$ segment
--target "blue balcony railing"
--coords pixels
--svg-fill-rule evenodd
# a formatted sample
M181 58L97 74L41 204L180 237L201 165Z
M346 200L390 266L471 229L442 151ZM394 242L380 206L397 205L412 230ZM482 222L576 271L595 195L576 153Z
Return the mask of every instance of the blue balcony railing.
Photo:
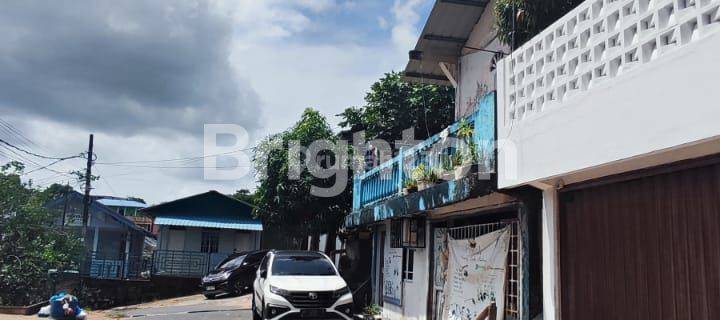
M478 173L493 173L495 168L495 92L486 95L479 101L475 112L466 118L453 124L441 133L437 134L410 148L401 148L396 156L374 168L354 177L353 215L359 210L383 200L401 195L406 183L411 177L414 169L423 164L427 170L437 173L447 172L447 165L444 160L450 159L456 152L467 149L468 141L454 138L464 121L473 127L472 141L475 145Z

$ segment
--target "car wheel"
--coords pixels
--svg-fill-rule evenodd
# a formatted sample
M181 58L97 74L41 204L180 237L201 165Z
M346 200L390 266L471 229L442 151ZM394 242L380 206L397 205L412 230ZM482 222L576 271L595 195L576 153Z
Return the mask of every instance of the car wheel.
M215 299L216 295L214 294L204 294L204 296L208 299Z

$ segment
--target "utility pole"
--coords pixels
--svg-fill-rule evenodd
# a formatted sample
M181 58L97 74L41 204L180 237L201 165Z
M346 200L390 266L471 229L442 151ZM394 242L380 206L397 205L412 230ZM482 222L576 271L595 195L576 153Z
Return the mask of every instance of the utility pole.
M63 231L66 223L66 215L68 206L69 190L69 182L66 182L66 184L64 192L64 204L63 208L62 221L61 228Z
M90 201L91 179L92 175L91 170L93 159L93 134L89 134L89 143L87 155L87 160L85 178L85 186L83 204L83 213L82 217L83 221L83 241L87 236L87 228L89 212Z

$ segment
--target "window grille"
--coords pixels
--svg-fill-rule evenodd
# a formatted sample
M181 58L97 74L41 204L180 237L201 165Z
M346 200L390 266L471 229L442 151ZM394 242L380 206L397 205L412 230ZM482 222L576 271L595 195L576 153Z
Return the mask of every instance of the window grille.
M201 252L208 253L217 253L219 244L219 236L218 232L202 232L201 239Z
M465 239L474 238L492 232L499 230L507 226L510 226L510 239L506 271L506 286L504 310L506 319L519 319L519 270L520 266L519 253L519 230L517 221L501 222L448 228L448 235L455 239Z

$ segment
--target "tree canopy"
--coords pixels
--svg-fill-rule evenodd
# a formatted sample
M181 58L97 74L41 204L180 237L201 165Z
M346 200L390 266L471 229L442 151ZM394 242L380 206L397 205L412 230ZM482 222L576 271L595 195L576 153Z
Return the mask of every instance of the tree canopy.
M410 128L415 128L415 136L417 140L423 140L443 130L454 121L454 89L450 87L405 82L401 78L401 74L397 72L389 72L372 85L365 97L365 105L361 107L353 107L347 108L339 115L342 120L339 125L346 130L340 134L344 138L350 140L352 133L365 130L367 140L382 139L393 145L395 141L401 139L403 130Z
M514 48L523 44L567 13L578 5L584 0L497 0L493 9L496 20L496 30L498 37L501 42Z
M60 185L53 185L43 190L35 189L28 183L23 183L20 178L23 169L22 165L16 163L0 167L0 289L0 305L25 305L47 299L47 270L52 269L77 269L82 246L80 236L69 231L53 227L55 215L44 207L46 203L68 191L68 187Z
M265 245L280 248L298 248L309 235L313 235L313 240L317 241L316 235L326 233L332 240L352 207L352 167L347 160L352 158L352 147L342 146L348 158L339 158L337 152L329 151L322 155L325 159L322 164L325 168L341 162L348 175L323 178L315 177L306 168L301 172L294 172L291 167L293 160L289 150L293 141L306 148L316 140L325 140L335 143L342 139L350 143L353 132L366 131L366 140L383 139L392 144L402 138L402 132L409 128L415 128L415 139L422 140L445 129L454 121L454 90L449 87L402 82L400 73L390 72L373 84L365 97L365 106L347 108L339 115L344 131L337 134L332 131L325 117L315 110L306 109L297 123L284 131L267 137L256 147L253 161L259 184L254 197L257 206L255 211L262 219L268 235L278 234L277 239L264 238ZM337 182L345 182L345 189L338 196L326 197L311 194L311 187L329 187ZM330 247L332 251L334 241L329 239ZM311 248L316 246L311 242Z
M293 173L290 151L291 141L305 147L318 140L338 141L326 120L317 110L306 109L297 123L290 128L280 133L267 137L255 148L254 163L255 169L258 174L259 184L255 194L256 206L256 214L262 218L264 227L280 231L283 239L275 239L278 241L287 239L288 243L277 243L278 247L297 248L308 235L317 235L323 233L334 234L344 220L344 216L349 210L351 200L347 191L336 197L324 197L313 195L311 191L312 186L328 187L334 184L336 177L321 178L313 176L306 168L299 172ZM336 158L334 154L326 154L330 157L324 165L330 165L343 160Z

